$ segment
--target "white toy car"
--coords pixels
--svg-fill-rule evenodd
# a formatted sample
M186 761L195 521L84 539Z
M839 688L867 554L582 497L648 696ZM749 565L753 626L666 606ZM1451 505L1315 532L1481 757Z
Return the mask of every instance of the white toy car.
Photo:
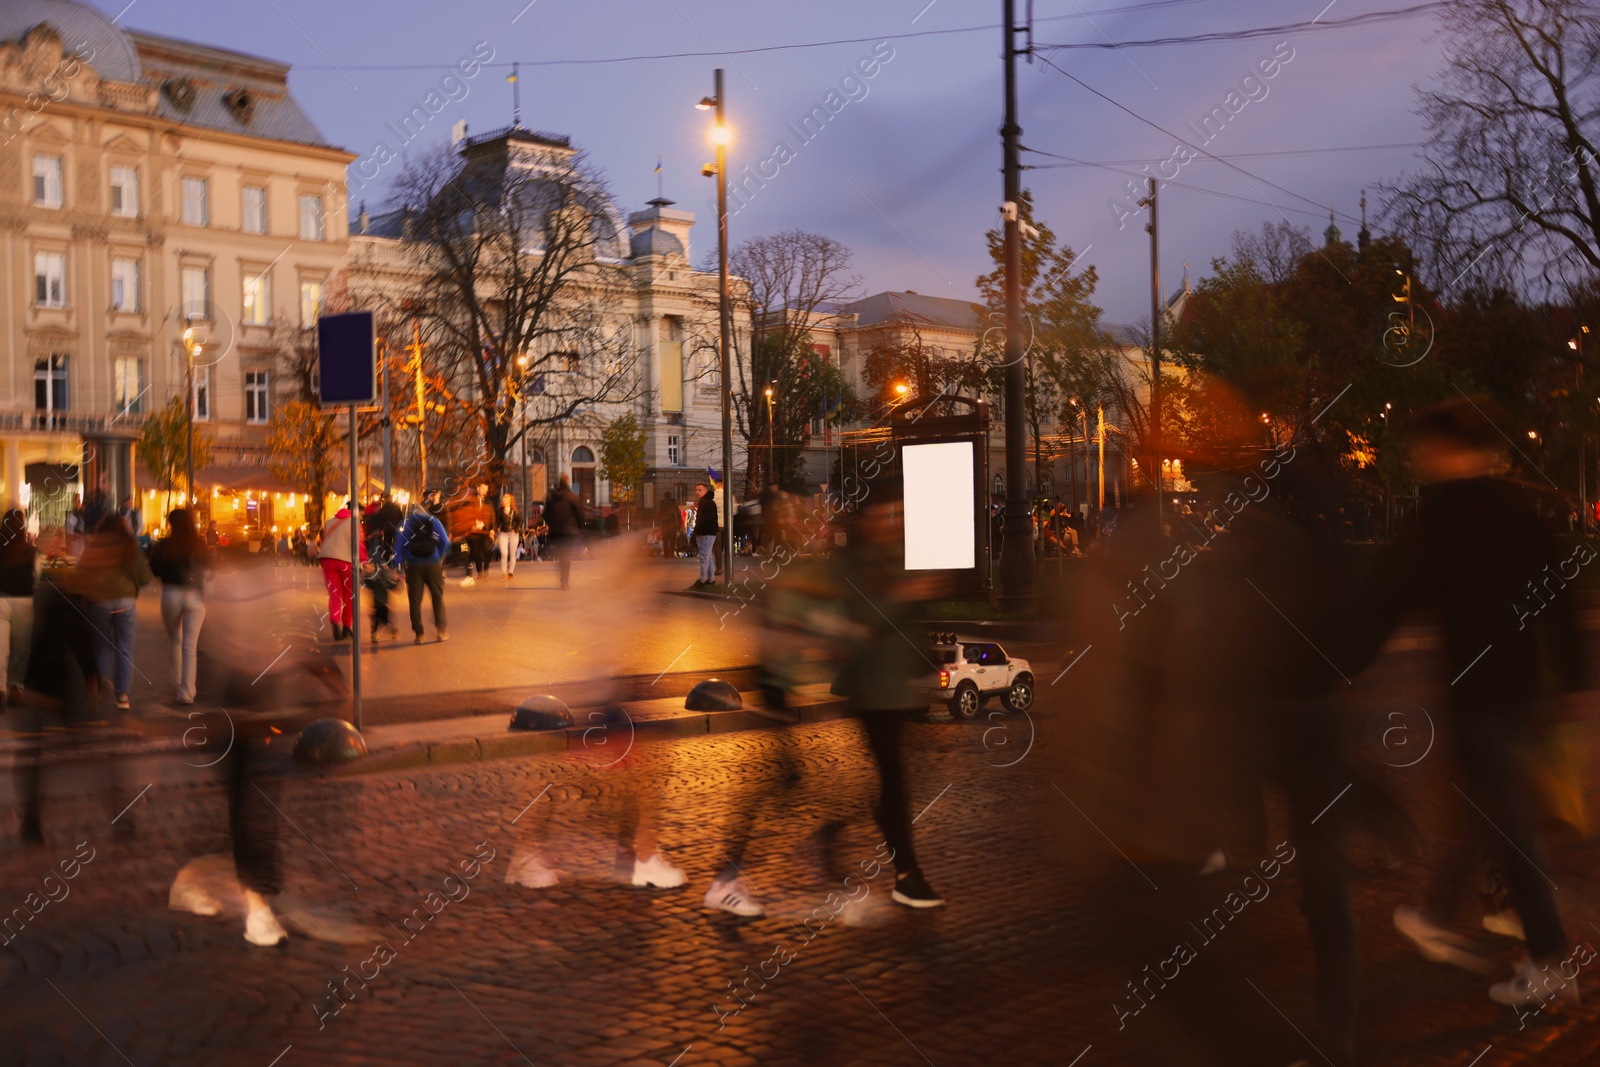
M933 699L948 704L953 716L963 719L975 719L986 699L998 696L1006 708L1015 712L1025 711L1032 705L1034 696L1034 678L1029 663L1024 659L1008 656L1000 645L994 642L966 640L952 633L930 634L929 658L937 666L937 674L930 691Z

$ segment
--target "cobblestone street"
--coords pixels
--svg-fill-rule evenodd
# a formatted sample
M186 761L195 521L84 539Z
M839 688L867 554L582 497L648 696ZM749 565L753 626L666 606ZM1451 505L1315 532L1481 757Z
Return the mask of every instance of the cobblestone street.
M950 907L921 913L888 905L889 868L877 877L870 805L875 779L852 721L643 744L617 764L603 750L351 779L291 779L280 797L289 883L280 904L292 936L277 950L246 945L238 917L203 918L166 909L167 887L186 860L227 849L224 797L214 783L154 787L133 805L137 842L117 843L103 807L83 802L46 811L46 848L23 849L11 838L0 853L8 913L74 857L82 864L0 954L5 1064L572 1064L885 1064L1136 1063L1113 1004L1129 998L1124 963L1104 945L1085 858L1108 852L1085 810L1074 810L1071 700L1059 691L1041 700L1033 719L913 727L909 737L922 864ZM1392 906L1413 899L1426 867L1410 860L1391 870L1357 845L1354 887L1363 958L1363 1044L1373 1064L1588 1064L1600 1046L1594 1007L1537 1017L1526 1026L1483 996L1488 980L1421 961L1391 928ZM1205 953L1249 978L1260 996L1233 1004L1242 1050L1321 1062L1305 1037L1313 1014L1311 957L1290 877ZM701 907L731 816L781 777L786 746L802 763L801 784L758 822L746 869L769 914L747 921ZM615 828L629 788L659 800L664 851L690 878L683 889L628 890L610 883ZM1560 899L1574 940L1600 943L1600 853L1584 845L1554 852ZM535 891L503 882L516 843L540 825L564 878L558 887ZM1401 656L1364 681L1374 741L1412 671ZM851 883L826 880L805 840L830 818L851 820L832 853ZM1393 774L1393 784L1428 819L1429 763ZM864 884L865 905L842 906Z

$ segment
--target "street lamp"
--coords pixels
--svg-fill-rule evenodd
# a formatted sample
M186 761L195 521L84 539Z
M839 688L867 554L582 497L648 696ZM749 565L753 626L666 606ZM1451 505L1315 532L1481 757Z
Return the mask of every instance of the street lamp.
M192 324L194 316L190 315L182 337L187 359L187 399L186 410L187 416L186 489L187 503L192 507L195 498L194 489L195 480L194 463L195 433L195 403L194 374L195 362L203 352L204 346Z
M773 399L774 393L771 383L764 391L766 400L769 432L769 461L767 482L770 484L776 481L775 472L775 455L773 409Z
M734 579L734 557L732 479L732 419L731 415L730 322L727 211L726 150L731 140L731 131L725 121L725 99L722 68L714 70L714 92L696 105L699 110L714 110L715 120L708 136L715 148L715 162L702 167L702 175L715 175L717 186L718 244L719 264L719 317L724 503L725 580L730 586Z

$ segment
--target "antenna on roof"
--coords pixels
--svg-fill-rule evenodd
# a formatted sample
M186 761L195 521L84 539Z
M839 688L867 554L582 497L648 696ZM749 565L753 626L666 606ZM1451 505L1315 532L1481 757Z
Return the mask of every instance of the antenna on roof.
M514 110L513 128L521 128L519 68L520 64L514 61L512 71L507 77L507 81L513 86Z
M658 154L656 165L654 169L658 185L658 195L657 199L665 199L664 196L662 155Z

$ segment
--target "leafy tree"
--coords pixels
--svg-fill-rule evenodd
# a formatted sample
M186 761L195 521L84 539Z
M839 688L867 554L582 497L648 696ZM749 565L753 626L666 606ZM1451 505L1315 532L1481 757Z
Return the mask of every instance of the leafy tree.
M268 428L267 447L270 455L269 468L274 478L289 484L302 487L307 496L305 515L308 526L314 532L322 526L324 500L328 492L337 484L337 475L344 469L338 459L341 443L347 439L337 428L335 416L325 413L315 404L296 399L283 402L272 410Z
M136 446L140 463L155 481L162 485L167 497L168 509L174 485L180 481L188 469L188 433L189 423L185 396L174 396L163 408L153 412L144 420ZM194 435L194 468L198 470L210 462L212 437L197 425ZM192 496L192 487L185 487L186 492Z
M634 415L630 413L614 419L601 433L599 475L610 482L613 498L623 504L635 504L640 485L646 472L645 435Z
M1090 403L1103 394L1116 394L1126 369L1098 328L1101 309L1092 303L1098 275L1092 266L1073 272L1077 255L1065 244L1058 245L1050 225L1034 218L1032 194L1024 191L1018 210L1023 227L1020 283L1024 324L1024 416L1033 444L1036 480L1044 462L1042 440L1047 429L1062 421L1070 398ZM978 278L976 283L993 322L1004 323L1004 231L993 228L985 236L996 269ZM986 331L980 339L977 353L992 396L1003 397L1005 339L1003 326ZM1133 390L1123 390L1120 401L1134 403Z

